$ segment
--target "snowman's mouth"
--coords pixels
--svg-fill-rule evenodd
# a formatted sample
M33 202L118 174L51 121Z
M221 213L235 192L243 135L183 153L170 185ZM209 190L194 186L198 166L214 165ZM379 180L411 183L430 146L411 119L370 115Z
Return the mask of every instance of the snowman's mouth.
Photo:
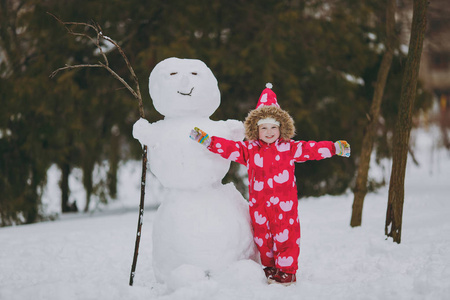
M192 92L194 88L195 87L192 87L189 93L185 93L178 91L176 92L178 93L185 96L191 96Z

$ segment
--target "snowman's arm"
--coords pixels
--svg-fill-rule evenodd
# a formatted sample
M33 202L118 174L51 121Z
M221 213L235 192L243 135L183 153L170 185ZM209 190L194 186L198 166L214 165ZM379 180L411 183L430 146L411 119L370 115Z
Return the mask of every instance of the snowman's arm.
M212 152L218 154L224 158L241 164L243 165L247 165L248 157L248 150L246 142L236 141L230 140L215 136L211 136L211 142L207 149Z
M133 125L133 129L132 133L134 138L138 140L143 145L151 146L156 140L155 130L152 125L146 119L142 118L141 118Z
M226 138L230 139L231 140L240 141L244 139L245 135L245 131L243 123L239 121L230 119L230 120L225 121L225 124L227 129L227 133Z

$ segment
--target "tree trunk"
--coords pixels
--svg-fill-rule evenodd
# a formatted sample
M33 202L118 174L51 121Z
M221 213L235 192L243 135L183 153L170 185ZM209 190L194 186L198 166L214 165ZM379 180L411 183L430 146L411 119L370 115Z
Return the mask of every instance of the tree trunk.
M428 4L428 0L414 0L412 25L411 30L411 35L408 54L403 77L401 96L399 106L399 112L393 139L393 161L389 188L389 192L385 228L385 233L388 237L392 237L394 242L401 243L402 217L404 198L404 183L410 134L412 123L412 111L416 94L417 81L421 55L426 26L426 16Z
M368 171L369 171L371 155L373 147L373 142L378 122L380 108L389 71L392 63L394 51L394 44L396 39L395 30L395 0L388 0L386 6L386 50L383 56L379 71L378 72L373 98L369 114L369 121L365 128L363 139L361 154L359 160L355 187L354 190L354 200L352 210L351 222L350 224L352 227L361 226L363 205L367 190Z
M69 197L70 193L69 184L70 168L70 164L66 162L63 162L59 167L61 170L61 179L60 183L61 195L61 208L63 213L70 212L71 210L69 203Z
M120 158L120 154L119 151L120 147L119 138L120 138L119 131L117 126L113 126L111 138L110 148L109 163L109 168L107 178L107 182L110 196L114 199L117 197L117 178L118 166Z
M85 213L89 211L89 209L91 197L93 193L93 172L95 164L95 162L92 158L88 157L84 157L85 161L84 160L82 168L83 170L83 185L85 189L86 193L86 202L84 210Z

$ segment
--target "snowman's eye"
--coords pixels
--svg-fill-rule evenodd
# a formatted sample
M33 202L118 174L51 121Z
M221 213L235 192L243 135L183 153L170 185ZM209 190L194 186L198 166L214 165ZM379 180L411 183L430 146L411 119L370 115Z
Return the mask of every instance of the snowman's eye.
M191 72L192 75L197 75L199 73L195 72Z
M172 76L178 74L176 73L178 72L173 72L169 74Z

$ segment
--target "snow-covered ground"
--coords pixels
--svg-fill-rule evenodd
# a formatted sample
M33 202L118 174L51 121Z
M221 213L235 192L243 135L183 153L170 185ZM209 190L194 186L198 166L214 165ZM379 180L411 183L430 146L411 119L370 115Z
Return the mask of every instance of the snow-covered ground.
M156 282L152 269L151 233L155 211L150 208L146 210L137 269L133 288L128 285L138 214L140 170L139 163L122 166L119 200L103 212L86 215L82 213L63 217L56 221L0 229L0 300L30 299L61 300L78 299L82 300L145 299L369 299L450 299L450 153L436 149L437 131L422 131L414 132L412 138L417 142L416 157L421 165L417 166L408 161L402 235L402 244L397 244L385 239L384 228L387 199L387 187L366 196L362 226L354 229L349 226L353 198L351 193L337 197L328 196L302 200L299 205L302 233L300 261L297 284L287 287L266 284L261 269L252 261L243 261L231 266L222 274L185 286L174 284L175 289L170 289ZM58 199L57 183L50 180L46 196L47 209L51 210L52 199ZM372 176L389 176L389 163L386 169L377 168L371 171ZM186 271L184 277L195 276Z

